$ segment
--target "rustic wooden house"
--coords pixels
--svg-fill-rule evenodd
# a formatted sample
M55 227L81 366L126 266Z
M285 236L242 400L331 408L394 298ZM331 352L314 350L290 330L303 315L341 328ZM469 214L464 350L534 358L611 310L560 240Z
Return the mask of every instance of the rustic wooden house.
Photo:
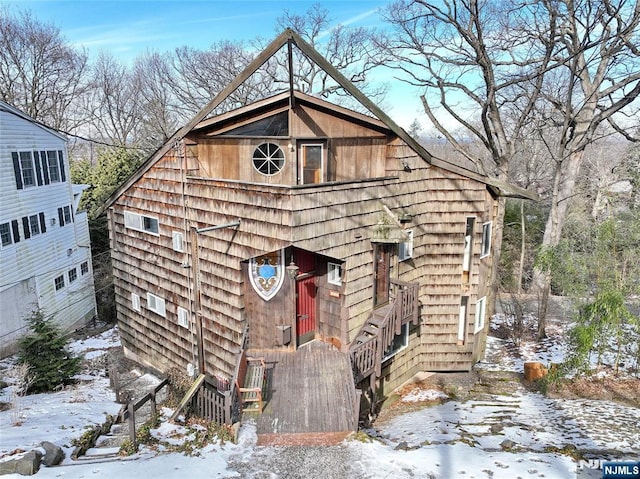
M348 410L356 388L373 386L388 392L422 371L467 371L482 357L487 329L486 302L491 277L492 227L500 195L524 195L528 193L430 155L295 33L287 29L241 75L148 160L111 198L105 207L109 215L118 316L122 342L128 357L161 371L176 367L207 376L207 383L220 395L236 393L247 355L261 356L275 364L288 358L311 361L302 351L326 348L344 360L348 367L323 365L310 380L304 369L288 385L302 399L309 390L319 392L327 375L351 388L342 399ZM240 84L278 50L284 46L299 48L375 116L358 113L292 89L220 115L208 116Z

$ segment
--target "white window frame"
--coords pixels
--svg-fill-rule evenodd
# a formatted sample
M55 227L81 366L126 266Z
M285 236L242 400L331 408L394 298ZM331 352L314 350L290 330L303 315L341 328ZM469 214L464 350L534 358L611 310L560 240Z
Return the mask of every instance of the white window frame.
M40 226L39 215L37 214L35 215L30 215L29 214L28 219L30 234L31 237L38 235L41 233L40 228L41 230Z
M172 246L174 251L179 252L184 252L184 238L182 232L177 231L173 231L172 234Z
M483 330L485 325L486 307L486 295L478 300L476 304L476 308L474 324L474 334L475 334Z
M63 290L64 290L66 285L65 276L66 275L62 274L54 278L54 289L56 293L58 293ZM57 284L59 283L62 285L58 288ZM57 281L60 280L59 282Z
M158 296L151 293L147 292L147 308L150 310L163 317L166 317L166 309L165 300Z
M70 268L67 273L69 284L73 283L74 282L78 279L78 276L77 267L72 267L74 268Z
M89 273L90 271L89 267L89 263L90 262L86 261L82 263L81 263L80 267L81 271L81 275L83 276Z
M405 323L402 327L400 335L396 335L396 337L402 336L402 343L399 347L394 349L390 352L388 354L385 352L381 362L384 362L390 359L408 347L409 341L409 323Z
M462 296L461 298L459 315L458 322L458 326L457 345L465 345L466 341L467 322L469 301L469 296Z
M22 181L23 188L34 187L38 186L37 173L33 155L33 151L19 151L18 154L20 170ZM23 154L28 154L31 164L31 169L33 176L33 183L27 184L25 180L24 170L23 165ZM28 160L26 157L24 160Z
M473 255L473 239L475 227L476 217L467 217L465 223L464 243L463 264L463 272L470 273ZM471 220L471 230L470 234L467 234L467 228Z
M483 222L481 253L480 258L483 258L489 256L491 252L492 228L492 222Z
M340 286L342 285L342 265L337 263L328 262L327 267L327 280L329 284Z
M413 249L414 239L413 230L406 230L405 233L408 238L406 242L399 243L398 250L398 261L405 261L413 257Z
M2 248L8 247L14 244L14 237L12 229L12 226L10 221L8 221L4 223L1 223L2 227L6 225L7 229L6 234L8 235L7 240L8 238L8 242L7 242L0 240L0 245L1 243Z
M62 175L61 175L59 159L57 150L47 150L46 153L46 158L43 160L46 161L42 163L42 167L48 169L49 182L52 183L62 182ZM52 173L53 171L58 178L54 180L53 177ZM43 159L41 155L41 163ZM51 155L53 152L53 156Z
M125 227L131 229L138 231L144 232L155 236L159 236L159 221L157 217L148 216L128 211L124 211L124 217ZM155 231L145 225L145 220L148 220L152 222L155 222L157 231Z
M298 179L298 184L320 184L326 181L325 179L326 161L327 153L325 144L321 142L305 141L299 142L297 147L298 151L298 168L300 176ZM309 147L320 147L320 181L305 183L304 178L304 164L305 154L302 152Z
M131 299L132 309L137 312L141 312L140 297L139 295L135 293L131 293Z
M184 308L180 307L177 307L177 321L179 326L189 329L190 323L190 314L188 310Z

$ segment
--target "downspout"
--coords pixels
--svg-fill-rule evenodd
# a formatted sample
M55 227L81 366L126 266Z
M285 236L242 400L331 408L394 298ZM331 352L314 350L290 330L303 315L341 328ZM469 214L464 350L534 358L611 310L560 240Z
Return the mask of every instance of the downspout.
M176 156L179 158L181 181L181 197L183 213L183 230L185 239L189 239L188 212L186 202L186 177L187 163L186 147L184 141L179 141L175 143ZM191 272L185 270L185 275L187 279L188 298L189 310L189 330L191 334L191 350L192 362L191 364L195 366L200 355L196 345L197 340L195 336L192 319L195 314L194 308L193 287L193 280ZM182 267L187 269L194 265L189 263L189 251L185 248L184 253ZM203 370L198 367L198 374ZM192 263L195 261L192 257Z

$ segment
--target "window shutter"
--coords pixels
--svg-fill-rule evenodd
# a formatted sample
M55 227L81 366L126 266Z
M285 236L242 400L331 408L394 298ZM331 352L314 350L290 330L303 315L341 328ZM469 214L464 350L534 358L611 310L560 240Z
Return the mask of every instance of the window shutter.
M73 222L75 220L74 217L74 209L73 205L69 205L70 212L71 216L71 221Z
M42 234L46 232L46 225L45 216L43 212L40 212L39 214L39 218L41 230Z
M36 173L36 177L38 186L42 186L43 184L42 171L42 166L40 157L38 151L33 151L34 160Z
M12 224L13 235L14 243L16 243L20 241L19 227L18 222L17 220L12 220L11 224Z
M58 208L58 214L59 224L60 226L64 226L64 217L63 208Z
M42 160L43 172L44 184L46 185L50 184L50 180L48 166L48 162L47 155L46 151L41 151L40 154L41 162Z
M29 239L31 235L30 230L29 220L28 216L24 216L26 217L22 217L23 228L25 239Z
M66 181L66 176L64 162L63 157L63 153L60 149L58 152L58 158L60 170L61 181L64 182Z
M17 189L23 189L23 185L21 173L18 153L16 152L12 152L12 156L15 176Z

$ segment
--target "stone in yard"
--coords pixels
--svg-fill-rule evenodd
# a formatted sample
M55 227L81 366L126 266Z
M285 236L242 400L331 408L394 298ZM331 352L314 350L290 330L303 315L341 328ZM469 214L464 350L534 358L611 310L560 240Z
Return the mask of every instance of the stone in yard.
M14 474L15 473L22 475L33 475L37 473L40 467L42 457L42 453L37 450L31 450L22 457L6 461L0 462L0 475Z
M502 449L507 451L513 449L516 445L516 443L508 439L506 439L500 443L500 445L502 448Z
M48 467L57 465L61 463L65 456L62 448L48 441L45 441L40 444L41 447L45 449L45 455L43 461L44 465Z

